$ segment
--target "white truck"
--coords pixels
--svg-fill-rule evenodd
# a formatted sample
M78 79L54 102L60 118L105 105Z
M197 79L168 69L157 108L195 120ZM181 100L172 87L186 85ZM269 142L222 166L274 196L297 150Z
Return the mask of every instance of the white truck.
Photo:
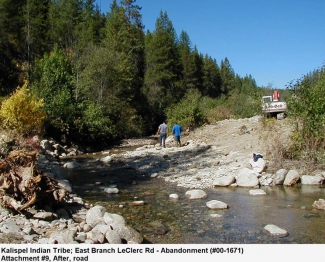
M283 119L287 110L287 106L286 102L284 102L280 101L279 93L276 89L273 94L273 96L263 96L262 99L262 113L265 115L273 117L276 116L278 120L279 119Z

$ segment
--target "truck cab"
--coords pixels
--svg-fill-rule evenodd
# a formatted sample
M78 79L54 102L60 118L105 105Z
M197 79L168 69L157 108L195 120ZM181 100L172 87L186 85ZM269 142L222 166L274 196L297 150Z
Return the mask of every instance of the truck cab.
M285 113L287 110L287 106L286 102L284 102L280 101L279 95L280 94L276 93L274 93L279 91L275 90L272 96L263 96L262 99L262 112L264 115L271 116L275 116L279 119L281 119L285 117Z

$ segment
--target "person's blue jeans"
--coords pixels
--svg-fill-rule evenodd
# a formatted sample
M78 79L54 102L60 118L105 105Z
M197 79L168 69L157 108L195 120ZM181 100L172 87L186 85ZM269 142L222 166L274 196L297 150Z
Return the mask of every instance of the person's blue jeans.
M166 133L160 133L159 142L160 142L160 146L161 146L165 147Z

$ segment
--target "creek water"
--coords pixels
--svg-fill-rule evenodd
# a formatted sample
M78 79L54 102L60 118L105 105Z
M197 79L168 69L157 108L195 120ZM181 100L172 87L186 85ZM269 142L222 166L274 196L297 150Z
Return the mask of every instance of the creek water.
M325 211L312 208L313 202L321 198L325 198L325 185L315 186L302 185L293 187L277 186L261 187L267 195L257 196L248 195L251 188L231 187L220 187L204 190L207 194L208 198L197 200L190 200L185 197L186 188L178 187L161 179L151 178L147 175L138 173L133 169L126 168L120 163L113 163L109 165L99 165L94 168L93 164L86 167L69 170L69 176L74 192L90 204L105 206L108 212L119 214L125 218L126 224L140 232L144 238L144 243L161 244L236 244L279 244L294 243L298 244L325 243ZM285 230L289 233L286 237L272 236L263 228L268 224L273 224ZM229 206L227 210L211 210L206 207L206 201L217 200L224 202ZM96 159L96 155L79 156L78 161L90 163ZM108 194L103 191L104 187L116 187L120 190L118 194ZM133 206L131 202L141 200L146 204L140 206ZM170 200L169 195L175 193L179 195L179 200Z

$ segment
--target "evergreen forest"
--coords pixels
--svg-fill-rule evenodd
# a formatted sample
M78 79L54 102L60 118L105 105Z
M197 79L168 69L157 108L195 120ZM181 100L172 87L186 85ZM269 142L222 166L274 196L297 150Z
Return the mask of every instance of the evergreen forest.
M0 116L3 128L18 130L26 136L41 134L65 143L71 143L106 146L121 139L145 136L155 134L159 124L165 120L169 123L177 122L186 128L194 128L209 122L230 118L250 117L260 113L260 97L272 88L258 87L252 75L241 76L236 73L227 57L219 61L210 56L199 51L185 30L178 35L167 13L162 10L158 16L153 31L145 30L145 26L142 22L141 7L137 5L135 0L113 0L108 13L103 14L93 0L0 0L0 102L3 101ZM296 92L300 82L291 87Z

